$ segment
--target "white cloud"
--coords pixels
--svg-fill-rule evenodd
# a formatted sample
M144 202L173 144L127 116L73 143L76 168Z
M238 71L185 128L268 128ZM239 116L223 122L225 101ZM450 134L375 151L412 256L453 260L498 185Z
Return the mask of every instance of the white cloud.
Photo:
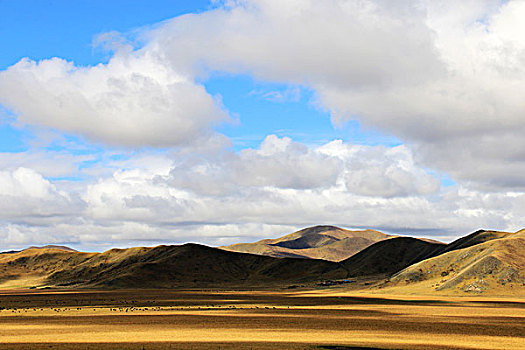
M236 72L247 72L263 80L292 82L296 84L363 87L396 83L410 84L424 79L443 68L434 53L431 30L425 25L425 12L415 2L405 1L396 3L365 1L286 1L268 0L264 1L242 1L226 7L196 15L177 17L149 33L149 38L158 46L163 47L174 65L198 72L208 69Z
M100 175L97 182L75 184L71 187L56 184L30 169L20 169L0 172L0 242L5 249L19 248L29 244L66 243L78 248L99 250L117 246L147 245L190 241L218 245L278 236L302 227L319 224L333 224L348 227L369 227L394 232L451 239L479 228L516 230L525 224L521 215L525 206L525 195L521 193L485 193L458 186L440 188L437 179L415 164L410 150L402 146L390 149L379 146L350 145L337 140L318 147L309 148L285 138L269 136L259 148L235 155L230 162L215 162L211 168L205 159L187 168L177 168L168 157L142 154L108 165L109 169L118 164L119 169L109 176ZM263 180L245 180L234 188L238 191L210 191L199 189L234 183L248 174L231 171L232 164L240 168L259 162L279 166L270 169L289 179L295 179L294 170L312 178L327 162L335 162L337 171L329 177L330 181L319 183L319 187L279 186L272 174ZM193 186L173 180L184 171L198 179ZM299 165L307 160L316 172L310 173ZM201 165L201 177L194 175Z
M13 171L19 168L29 168L35 171L45 177L51 177L51 178L75 176L79 173L78 168L79 164L86 161L92 161L97 158L93 155L74 155L65 151L56 152L46 151L24 151L26 152L8 153L0 152L0 169Z
M62 220L65 217L74 213L78 213L83 207L83 203L75 195L60 191L49 181L43 178L42 175L31 169L25 168L19 168L12 171L4 170L0 171L0 220L16 221L20 222L31 223L39 221L46 224Z
M227 152L220 158L190 157L187 162L176 163L169 173L164 170L157 173L144 169L133 169L117 172L112 176L89 186L84 198L88 205L89 216L99 221L116 222L130 220L159 225L227 225L266 224L295 226L298 221L305 223L346 221L350 211L355 210L360 222L377 211L376 206L396 206L391 210L399 210L399 204L417 211L419 203L425 203L424 195L438 195L439 180L416 166L409 151L402 147L389 150L381 146L362 146L350 145L337 141L315 148L310 148L286 138L279 138L270 134L258 149L247 149L236 154Z
M210 191L208 188L233 181L238 175L229 171L230 162L216 163L213 171L205 166L193 187L173 180L184 170L158 173L132 170L126 174L119 172L113 176L89 187L85 199L88 204L88 219L105 227L104 231L118 232L111 238L123 242L127 240L180 241L188 240L214 244L223 244L233 241L246 241L290 232L297 228L318 224L334 224L349 227L371 227L399 233L433 236L450 239L482 227L497 229L518 230L524 223L520 213L525 204L525 196L521 193L498 193L486 194L457 186L440 189L436 179L414 164L409 151L403 147L387 152L381 147L345 145L337 141L308 151L339 159L343 165L335 181L319 188L291 188L271 186L260 186L256 183L239 184L236 191ZM364 188L348 187L348 177L356 176L350 170L354 162L361 164L375 163L377 167L383 166L382 171L367 174L378 178L365 179L373 184L377 182L389 185ZM410 176L402 181L388 173L391 167L405 169ZM188 168L188 172L195 177L194 169ZM250 164L253 159L247 159L245 164ZM134 231L124 226L134 227ZM359 174L358 179L365 178Z
M94 246L103 242L194 240L213 244L228 241L228 237L274 235L309 225L324 223L402 231L420 230L445 237L469 232L480 227L515 231L525 225L522 214L525 207L525 137L525 98L525 52L524 1L468 1L457 3L442 1L250 1L234 1L211 11L175 18L143 33L146 44L135 52L117 42L116 52L108 63L84 68L58 58L36 62L26 59L0 73L0 102L15 112L19 123L54 128L104 143L136 147L185 146L162 156L140 153L121 161L111 161L80 171L98 179L68 187L43 178L71 172L79 157L48 156L52 166L31 160L31 152L19 157L0 155L0 242L7 246L31 241L75 241ZM247 73L260 80L311 88L337 124L351 118L400 138L405 144L397 147L361 146L334 141L315 148L271 135L257 148L233 152L226 150L229 140L213 131L213 125L228 117L219 100L209 95L197 81L214 71ZM445 189L426 167L449 173L459 184ZM263 96L279 100L297 98L292 89Z
M117 52L108 63L90 67L77 67L71 62L56 58L36 62L24 59L0 73L0 102L17 114L19 123L40 125L84 136L92 140L110 144L136 147L147 146L177 146L192 143L197 139L205 139L213 133L211 127L227 117L219 102L207 93L202 85L197 85L187 76L178 72L166 63L162 53L148 46L147 50Z
M522 1L466 1L459 4L443 1L307 1L248 0L230 2L206 12L178 17L141 32L145 46L135 51L128 48L114 32L101 39L117 50L108 64L82 68L57 58L36 63L26 59L0 74L0 101L17 113L19 122L45 125L107 143L134 146L169 146L201 143L212 133L211 126L227 117L219 104L195 80L204 78L210 70L252 74L256 79L310 87L317 93L320 102L331 112L335 123L355 118L364 124L394 135L415 150L417 159L430 167L446 171L458 180L470 181L481 188L525 189L525 182L519 174L525 169L523 116L525 103L521 93L525 88L525 28L522 22L525 6ZM279 100L285 97L279 92L268 97ZM480 170L473 171L473 164L484 164Z
M0 172L0 195L5 196L22 197L45 198L50 196L54 191L54 187L39 174L27 168L19 168L12 172L4 171Z
M294 142L289 138L279 138L274 135L269 135L262 143L259 149L244 149L238 153L226 152L210 157L192 157L177 163L171 171L171 177L170 184L177 187L189 189L200 194L207 194L224 195L241 191L245 188L254 187L269 187L299 189L313 189L321 187L328 187L335 184L340 172L340 163L338 159L324 155L309 149L302 144Z
M264 99L269 101L278 103L291 102L299 102L301 98L301 89L296 86L289 86L283 90L273 90L269 91L261 90L255 90L249 93L253 95L259 96Z
M153 44L163 48L173 65L183 67L194 74L203 74L208 70L223 70L235 73L248 73L262 80L305 85L317 92L320 102L331 112L336 123L349 119L357 119L367 126L371 126L398 137L417 151L418 160L448 173L458 180L471 181L483 187L525 189L525 183L521 175L525 166L524 120L525 103L521 92L525 90L525 29L521 20L525 11L525 4L521 1L496 2L492 1L465 1L460 4L443 1L286 1L236 1L223 8L194 15L175 18L148 34ZM484 164L479 171L472 171L475 163Z
M321 147L320 152L339 156L345 165L345 171L343 177L348 191L358 195L383 197L387 198L417 195L427 195L437 193L440 187L440 180L415 164L412 153L404 146L389 148L382 146L364 146L344 144L340 141L334 141Z

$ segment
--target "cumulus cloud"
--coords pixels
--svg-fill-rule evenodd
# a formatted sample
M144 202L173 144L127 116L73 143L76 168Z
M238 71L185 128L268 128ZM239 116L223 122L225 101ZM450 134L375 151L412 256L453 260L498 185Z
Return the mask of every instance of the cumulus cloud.
M237 153L225 153L219 158L191 157L185 162L176 163L168 174L154 176L143 172L116 173L112 178L90 186L86 199L94 213L100 213L99 218L115 217L122 219L124 215L145 218L159 223L212 223L223 225L231 223L242 224L262 223L289 226L298 220L314 225L317 219L326 222L342 219L341 213L353 208L364 217L370 215L367 211L376 211L369 206L380 202L387 206L390 202L384 198L398 198L401 204L405 198L417 208L418 197L437 194L440 188L439 179L416 166L408 149L401 147L389 150L381 146L365 146L351 145L336 141L314 148L309 148L288 138L279 138L270 134L257 149L247 149Z
M127 240L170 240L178 242L183 239L213 244L224 244L228 242L278 236L297 228L324 223L336 224L346 227L370 227L398 233L433 236L448 240L481 227L514 230L524 223L520 215L525 199L523 193L495 193L487 194L457 186L441 189L437 179L415 164L409 150L403 147L386 152L379 146L356 146L335 141L308 151L339 161L339 172L335 180L318 188L296 188L269 186L261 186L257 183L238 184L237 191L209 191L209 187L218 186L224 182L232 182L238 175L229 171L230 163L222 163L221 177L217 176L219 169L211 170L205 162L201 168L202 174L197 177L193 168L185 169L198 180L193 187L176 181L184 168L169 173L139 170L120 172L89 187L84 198L88 205L87 216L97 224L103 224L105 232L113 232L111 238L123 242ZM358 180L363 180L365 176L352 174L362 165L367 169L373 163L380 171L371 171L368 176L377 176L355 186ZM397 171L412 174L402 181L388 170L393 167ZM252 152L260 152L262 146ZM116 233L121 226L121 234ZM284 143L289 141L276 139Z
M336 186L344 186L345 190L358 195L384 197L398 197L414 195L425 195L436 193L440 187L440 180L416 165L410 151L404 146L389 148L382 146L365 146L346 144L339 140L314 148L309 148L286 137L280 138L274 135L268 135L258 149L245 149L238 153L224 152L218 157L193 157L177 163L170 173L169 184L176 187L188 189L198 194L223 196L232 193L239 193L247 189L270 187L281 189L310 190L320 190Z
M59 190L49 181L43 178L42 175L31 169L25 168L19 168L12 171L4 170L0 172L0 220L11 220L26 223L33 223L39 221L43 223L55 222L62 219L72 213L78 213L83 207L83 203L74 195Z
M305 145L292 141L289 137L280 138L274 135L269 135L262 143L259 149L244 149L238 153L224 152L218 156L210 157L192 157L177 164L171 171L171 184L177 187L190 189L197 193L222 195L241 191L246 187L269 187L299 189L312 189L332 186L339 176L341 165L337 158L331 157L309 149Z
M83 136L92 140L109 144L137 147L150 146L160 147L186 145L198 139L206 139L212 132L213 125L227 118L227 114L222 108L220 103L207 93L202 85L196 84L187 76L166 63L162 53L148 46L148 50L118 51L107 64L101 64L91 67L79 67L58 57L37 62L26 58L0 73L0 103L15 112L19 123L40 125Z
M134 146L170 146L190 143L197 137L211 133L211 125L227 117L219 103L195 82L213 71L249 74L260 80L307 86L315 91L321 104L331 112L336 124L352 118L398 137L414 150L419 161L483 188L500 189L525 189L525 182L519 174L525 169L523 116L525 104L521 91L525 89L525 28L522 22L525 6L522 1L466 1L459 4L443 1L304 1L246 0L222 3L210 11L173 18L141 33L145 45L137 50L129 49L114 32L106 35L116 51L109 63L91 67L81 67L57 58L36 62L25 59L0 74L0 102L17 113L19 122L45 125L107 143ZM473 171L473 163L484 164L479 170ZM282 99L282 93L272 98Z
M337 140L320 147L320 152L339 157L344 165L344 172L343 177L347 190L357 195L384 197L389 198L416 195L426 195L437 193L440 188L440 182L438 178L416 164L412 154L406 146L400 146L389 148L382 146L368 146L345 144Z
M39 174L30 169L20 168L12 172L2 171L0 174L0 195L6 196L23 197L25 196L37 198L45 198L51 196L54 187Z
M215 10L193 15L174 18L148 35L158 45L164 47L170 60L177 66L182 66L197 72L201 69L225 70L235 72L247 72L262 80L284 81L302 84L324 84L332 86L361 86L388 85L394 82L402 82L406 84L423 79L434 71L441 70L440 62L435 57L431 31L425 23L425 12L416 4L409 1L391 3L370 1L286 1L269 0L234 2ZM175 54L182 51L186 54Z
M438 179L416 164L410 150L403 146L386 149L382 146L351 145L337 140L314 148L287 139L270 136L257 148L231 155L231 162L217 162L212 166L203 159L189 167L181 167L165 156L138 155L115 163L118 169L108 176L98 175L98 180L90 183L81 183L74 187L58 186L58 181L47 180L33 170L24 168L0 172L0 243L5 248L19 248L29 244L66 243L81 249L103 250L115 246L151 245L163 243L181 243L189 241L218 245L278 236L306 226L326 223L352 228L372 227L390 232L429 236L448 240L481 227L514 230L525 224L521 214L525 206L525 195L521 193L485 193L458 186L440 188ZM278 186L272 176L237 184L234 191L211 191L207 189L235 182L253 173L244 174L232 168L241 162L247 166L257 162L273 164L293 173L281 172L286 179ZM334 173L313 187L290 186L298 173L317 168L315 173L299 174L316 177L325 164L335 164ZM197 179L193 186L177 179L185 170L187 174L184 180ZM308 168L301 168L300 163L306 160L311 163Z
M17 160L12 156L0 155L0 191L0 242L7 246L35 240L76 241L96 246L102 242L197 241L213 244L227 242L229 237L277 235L308 225L327 223L351 227L372 227L396 232L436 230L432 233L444 239L482 227L515 231L525 225L522 216L525 205L525 143L524 139L525 87L525 2L464 1L459 4L445 1L309 1L250 0L227 2L214 10L174 18L142 32L145 46L133 50L107 34L109 46L116 50L108 63L84 68L59 58L36 62L26 59L0 73L0 102L16 114L17 123L39 125L83 136L96 142L133 147L179 147L164 157L135 155L129 159L109 162L81 172L97 179L68 188L46 178L70 172L78 158L52 158L60 167L53 169L37 162L31 167L30 153ZM298 99L297 86L313 90L320 104L331 112L334 124L354 119L400 138L405 144L395 147L353 145L337 141L312 147L270 134L258 148L228 151L229 140L213 131L213 125L228 117L218 98L209 95L201 84L213 70L250 75L259 80L288 84L290 89L261 96L278 101ZM438 176L427 168L447 171L459 184L442 188Z
M172 63L200 75L209 70L221 70L237 73L248 73L262 80L307 85L315 90L322 105L331 111L335 124L351 118L397 136L417 151L418 160L448 173L458 180L470 181L478 186L495 189L507 188L524 189L525 183L520 174L525 166L523 133L525 128L522 117L525 111L525 103L521 93L524 89L525 51L523 16L525 5L522 1L467 1L460 4L441 1L398 1L394 3L381 1L286 1L235 1L215 10L171 20L149 34L153 43L164 48ZM473 171L473 163L484 164L478 171Z

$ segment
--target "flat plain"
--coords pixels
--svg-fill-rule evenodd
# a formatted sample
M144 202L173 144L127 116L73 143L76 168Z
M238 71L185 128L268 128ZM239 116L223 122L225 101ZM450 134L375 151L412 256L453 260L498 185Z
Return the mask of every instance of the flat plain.
M0 349L6 349L433 349L525 349L525 299L513 296L494 298L478 296L427 296L376 294L335 288L337 289L259 291L179 290L26 290L0 290Z

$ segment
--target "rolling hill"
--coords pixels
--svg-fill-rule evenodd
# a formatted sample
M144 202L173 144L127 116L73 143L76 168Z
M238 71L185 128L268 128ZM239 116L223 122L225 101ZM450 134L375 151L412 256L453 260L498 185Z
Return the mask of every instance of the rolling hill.
M383 274L392 274L401 270L434 254L446 245L442 243L435 243L409 237L398 237L378 242L355 254L341 263L349 272L350 276L363 276Z
M275 258L249 254L231 252L195 244L186 244L179 246L161 246L149 248L142 247L125 249L113 249L103 253L81 253L52 248L46 249L29 249L16 253L0 256L0 283L5 282L0 287L58 286L63 287L117 288L163 288L203 286L208 287L258 285L269 285L283 283L296 283L326 279L338 279L347 277L347 271L339 264L327 261L284 258Z
M356 231L348 230L333 226L315 226L301 230L276 239L267 239L252 243L243 243L226 246L220 248L224 250L276 257L291 257L302 258L321 259L338 262L347 258L377 242L394 237L375 230L360 230Z
M511 293L513 288L516 292L525 293L525 229L514 233L488 230L480 230L447 244L407 237L398 237L378 242L345 260L340 262L349 272L349 276L367 276L374 275L391 276L388 282L380 287L395 286L398 292L413 292L418 291L424 293L433 291L458 293L469 292L480 293L489 292L496 293L501 292L505 294Z
M370 234L374 237L382 239L348 258L338 262L315 259L280 257L235 252L196 244L168 245L122 249L114 249L101 253L85 253L59 246L32 247L21 251L0 254L0 288L58 287L65 288L210 288L249 287L269 287L303 283L312 285L321 281L346 279L350 277L364 277L378 281L376 287L393 288L400 292L486 293L502 291L507 294L513 291L525 294L525 229L515 233L479 230L449 244L408 237L392 237L373 231L348 231L329 226L317 226L274 240L267 240L264 244L294 251L325 249L348 239ZM367 288L374 288L373 284L361 284Z
M44 248L33 247L20 251L14 251L0 255L0 287L25 287L45 284L45 280L48 276L57 271L72 269L72 268L96 255L96 253L84 253L58 248Z
M486 230L481 229L473 233L458 239L443 247L435 254L437 255L445 253L451 251L459 249L467 248L478 244L497 239L503 238L510 237L515 235L515 233L509 232Z
M514 233L480 230L470 235L453 242L430 258L412 265L393 275L390 281L395 285L400 285L406 288L443 291L482 293L488 290L497 291L525 290L525 229Z

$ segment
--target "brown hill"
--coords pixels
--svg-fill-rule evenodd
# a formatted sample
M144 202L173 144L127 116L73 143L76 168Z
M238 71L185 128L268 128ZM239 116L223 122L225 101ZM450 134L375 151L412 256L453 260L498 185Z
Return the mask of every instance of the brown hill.
M45 286L109 288L147 288L198 287L243 286L269 285L288 283L298 283L328 279L338 279L347 277L347 271L339 264L327 261L269 257L231 252L195 244L186 244L181 246L161 246L150 248L113 249L103 253L89 253L69 252L57 249L27 249L18 253L0 256L0 283L4 282L3 287Z
M514 233L480 230L447 245L430 241L406 237L383 239L339 263L313 259L278 258L259 255L233 252L194 244L175 246L141 247L125 249L113 249L103 253L85 253L54 247L29 248L22 251L0 255L0 288L10 288L38 286L105 288L179 288L198 287L215 288L241 286L245 287L268 286L342 279L352 276L391 275L390 282L383 285L412 293L433 290L448 292L463 291L480 293L490 290L519 291L524 294L525 280L525 230ZM348 238L346 230L322 226L299 231L277 240L269 240L273 246L297 251L330 247ZM360 231L363 236L370 231Z
M456 240L447 245L438 251L436 255L442 254L451 251L465 248L469 247L492 240L501 238L510 237L516 233L504 232L500 231L482 230L478 230L478 231Z
M0 255L0 287L25 287L44 284L46 277L57 271L69 269L83 262L97 253L84 253L54 248L29 248L24 250Z
M340 263L349 271L350 276L362 276L382 274L392 274L401 270L434 254L446 245L445 244L429 242L419 239L408 237L398 237L378 242L374 244L345 260Z
M457 249L443 249L444 253L433 257L410 266L391 277L391 282L395 285L406 285L415 290L420 289L427 290L482 293L488 291L506 293L513 290L517 293L525 294L525 229L515 233L488 231L478 231L473 234L451 243L448 247ZM470 243L481 242L476 244Z
M473 246L486 242L515 235L514 233L494 231L479 230L473 233L447 244L427 239L419 239L408 237L398 237L378 242L372 245L347 259L341 262L347 269L351 276L362 276L382 274L393 274L420 261L441 255L448 252Z
M47 245L39 247L37 246L32 246L26 249L54 249L72 252L76 252L78 251L74 249L66 246L56 245Z
M52 245L47 245L45 246L39 246L41 247L36 246L32 246L28 248L27 248L23 250L31 249L55 249L72 252L78 251L74 249L66 246ZM5 254L12 254L21 252L22 250L9 250L11 251L6 251L0 252L0 255Z
M298 231L277 239L267 239L252 243L241 243L223 247L219 247L224 250L276 257L294 257L301 258L322 259L332 261L341 261L377 242L394 237L375 230L348 230L333 226L315 226Z

